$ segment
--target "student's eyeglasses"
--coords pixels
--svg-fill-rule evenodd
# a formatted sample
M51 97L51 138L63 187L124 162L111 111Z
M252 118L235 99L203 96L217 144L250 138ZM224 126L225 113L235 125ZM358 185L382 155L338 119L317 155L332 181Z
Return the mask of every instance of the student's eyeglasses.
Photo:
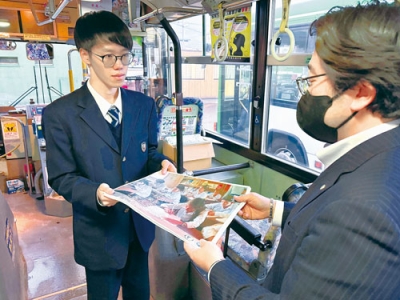
M103 63L104 67L109 68L113 67L115 64L118 58L120 59L122 64L125 66L129 65L133 60L134 56L134 54L130 52L120 56L112 55L114 54L99 55L92 52L95 55L101 59Z
M327 75L325 74L318 74L320 75L316 75L308 77L300 77L296 79L296 83L299 90L302 95L304 95L306 94L309 87L310 87L311 83L309 80L315 78Z

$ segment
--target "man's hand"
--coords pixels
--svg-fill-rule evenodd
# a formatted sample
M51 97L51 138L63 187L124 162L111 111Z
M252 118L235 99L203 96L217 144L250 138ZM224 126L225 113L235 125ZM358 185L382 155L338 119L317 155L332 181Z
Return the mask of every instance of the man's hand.
M177 170L173 163L168 160L166 160L166 159L162 161L161 165L162 167L161 172L163 175L166 174L167 171L174 173L178 172L177 171Z
M194 263L202 269L207 272L209 271L212 264L219 260L224 259L222 251L218 245L204 240L200 240L200 246L188 242L184 242L184 248L187 253Z
M265 197L253 192L247 194L239 196L235 196L234 199L239 202L246 202L246 205L239 211L238 215L245 219L255 220L259 220L264 219L269 217L270 203L271 199Z
M105 196L104 193L112 195L113 193L114 195L114 190L111 188L110 188L108 184L104 183L103 183L98 187L97 192L97 196L98 202L101 206L110 207L115 205L118 201L111 199Z

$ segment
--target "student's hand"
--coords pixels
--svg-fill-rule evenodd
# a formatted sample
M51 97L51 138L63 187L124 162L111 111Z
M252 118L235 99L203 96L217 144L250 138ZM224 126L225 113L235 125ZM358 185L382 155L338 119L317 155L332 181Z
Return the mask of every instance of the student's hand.
M246 202L246 205L239 211L238 215L245 219L256 220L260 220L269 217L270 203L271 199L265 197L253 192L239 196L234 196L234 199L239 202Z
M194 263L202 269L207 272L209 271L212 264L220 260L224 259L222 251L217 244L201 239L199 246L195 244L187 242L184 242L184 248L187 253Z
M173 163L168 160L167 161L166 159L162 161L161 165L162 167L161 172L163 175L166 174L167 171L174 173L178 172L177 171L176 167L173 164Z
M112 195L113 193L114 195L114 190L111 188L110 188L108 184L104 183L103 183L98 187L97 192L97 196L98 202L100 206L110 207L115 205L118 201L111 199L105 196L104 193Z

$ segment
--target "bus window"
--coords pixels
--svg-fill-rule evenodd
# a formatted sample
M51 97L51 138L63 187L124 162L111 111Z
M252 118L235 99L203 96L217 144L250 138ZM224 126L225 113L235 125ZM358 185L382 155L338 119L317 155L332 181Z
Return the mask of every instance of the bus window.
M21 106L29 104L31 98L37 104L49 103L62 95L70 93L70 87L68 69L68 52L72 49L76 49L74 45L61 44L57 43L29 43L22 41L15 41L16 48L12 51L6 51L0 48L0 105L7 106L11 105L16 106ZM71 56L71 65L74 76L74 85L77 89L82 83L82 66L78 51L74 51ZM17 88L9 88L14 86Z
M322 163L317 159L316 154L325 144L312 138L302 131L297 123L296 114L297 103L300 97L295 80L298 77L307 74L307 67L296 66L298 67L274 66L271 73L269 98L270 102L268 118L268 135L266 152L276 157L290 162L300 166L312 169L318 172L323 170Z
M200 16L195 16L188 19L179 20L171 23L171 27L172 27L179 38L180 43L182 52L182 56L187 57L195 56L199 56L203 55L203 31L202 33L203 15L198 15ZM211 45L208 47L211 49ZM172 57L173 55L172 51L171 53ZM205 23L207 24L207 20Z
M289 27L295 36L295 46L290 65L286 62L278 62L268 55L267 71L266 86L265 97L270 105L265 105L267 120L264 124L267 138L264 142L264 153L275 158L318 173L324 169L323 165L318 159L316 154L325 144L310 137L299 128L296 118L297 103L300 97L295 80L300 76L307 76L307 65L314 49L315 37L309 35L309 28L311 23L334 6L356 5L358 0L350 0L327 1L313 0L292 0L290 6ZM276 47L276 54L286 54L289 47L289 38L287 34L280 34L280 45L270 45ZM282 4L277 0L275 8L275 18L272 18L273 29L271 35L278 30L282 15Z
M249 131L251 94L252 72L252 66L248 65L237 65L185 64L182 67L182 90L184 97L196 97L201 99L203 103L203 129L214 133L220 135L226 139L235 142L247 145L249 144Z
M250 139L251 103L253 72L253 66L249 63L229 63L217 64L210 59L211 50L210 15L204 15L181 20L171 23L181 43L182 57L184 57L182 68L182 92L184 97L199 97L204 103L202 128L225 139L248 147ZM254 40L254 31L255 5L252 5L251 10L252 19L251 40ZM173 71L170 78L175 79ZM173 62L170 70L174 70ZM205 28L203 33L203 18Z

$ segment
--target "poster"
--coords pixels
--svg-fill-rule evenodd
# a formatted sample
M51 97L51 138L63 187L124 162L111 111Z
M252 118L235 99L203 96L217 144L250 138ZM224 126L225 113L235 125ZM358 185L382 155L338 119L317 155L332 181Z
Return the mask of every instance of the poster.
M129 26L130 21L129 18L129 5L127 0L112 0L112 12L118 16Z
M159 227L169 232L184 241L197 243L202 238L216 243L223 235L226 229L245 203L236 202L234 197L251 192L251 188L247 186L216 181L169 172L163 175L160 171L138 180L131 182L116 188L113 195L103 194L109 198L122 202L136 212Z
M166 106L163 111L161 121L160 128L159 139L162 140L169 136L176 136L176 106ZM183 105L182 108L182 129L183 135L191 135L196 134L197 126L197 120L199 111L199 107L196 105Z
M225 34L228 44L228 53L225 61L238 62L250 62L251 42L251 6L249 6L225 12L224 20ZM215 59L214 46L220 35L220 22L218 13L216 13L211 16L211 33L212 51L211 58Z
M8 120L0 122L2 123L3 136L4 140L18 140L18 143L20 138L17 121Z
M95 11L99 11L103 10L108 11L112 11L112 0L101 0L97 2L80 1L81 9L81 15L83 15L88 12Z

